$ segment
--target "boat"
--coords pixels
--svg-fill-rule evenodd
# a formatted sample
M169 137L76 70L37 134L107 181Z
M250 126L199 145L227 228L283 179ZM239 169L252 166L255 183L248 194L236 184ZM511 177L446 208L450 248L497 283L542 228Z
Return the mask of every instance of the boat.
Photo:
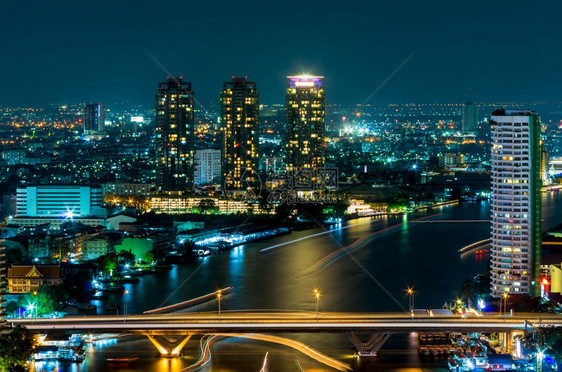
M379 354L375 351L360 351L357 353L359 357L375 357Z
M136 355L130 357L114 358L107 358L106 360L107 362L116 363L128 363L133 362L139 359L140 358Z
M100 291L105 292L120 292L124 290L124 286L120 285L116 286L105 286L98 288Z
M121 278L116 282L127 283L136 283L140 281L141 280L137 277L132 277L127 275L122 278Z
M107 295L102 293L102 292L98 290L93 296L92 294L92 299L97 300L99 300L107 298Z

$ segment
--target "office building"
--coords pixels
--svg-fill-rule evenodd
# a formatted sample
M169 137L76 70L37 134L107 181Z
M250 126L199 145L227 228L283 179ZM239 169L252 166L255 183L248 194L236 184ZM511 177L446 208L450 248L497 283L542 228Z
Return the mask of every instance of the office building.
M541 161L540 132L540 120L536 112L525 110L512 110L503 109L494 111L490 122L492 131L491 175L492 180L491 227L491 292L493 296L499 297L506 293L539 295L541 252L541 197L540 193L541 181L540 175Z
M193 186L194 171L193 167L194 157L194 96L190 82L183 82L182 77L174 78L168 77L167 81L159 83L156 98L156 110L155 114L156 126L157 164L157 187L163 191L184 191L191 190Z
M259 93L254 82L248 82L247 77L241 78L233 77L231 81L223 83L223 89L220 94L220 109L223 132L223 154L222 167L223 183L226 190L243 190L255 183L259 164Z
M325 95L321 76L314 76L303 75L299 76L289 76L289 86L286 90L286 122L285 151L285 162L288 171L306 168L316 168L325 166Z
M470 102L464 104L462 115L462 131L472 131L478 128L478 114L479 110L477 104Z
M214 183L219 181L221 177L221 151L216 149L204 149L195 151L195 185L204 185Z
M84 132L88 134L96 134L105 132L105 118L104 105L101 103L91 103L85 105L84 112L83 122L84 128Z
M16 213L17 217L50 217L63 218L86 217L100 212L95 209L100 209L103 200L103 196L101 187L80 186L59 186L51 185L49 186L29 186L17 188L16 205Z

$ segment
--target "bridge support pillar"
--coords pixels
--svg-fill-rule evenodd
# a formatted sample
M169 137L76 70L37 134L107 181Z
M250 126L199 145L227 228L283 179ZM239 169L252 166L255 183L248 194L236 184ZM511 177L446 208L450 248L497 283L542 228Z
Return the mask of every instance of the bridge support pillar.
M507 331L505 332L501 332L498 334L499 342L500 346L508 352L511 352L513 344L513 336L511 331Z
M187 335L183 335L173 339L167 336L157 335L147 335L148 338L155 347L160 352L161 356L168 357L175 357L180 355L183 348L191 337L191 333Z
M386 334L378 333L373 334L364 342L359 336L352 332L348 337L361 356L361 354L370 355L376 355L380 349L388 339L390 336L390 334Z

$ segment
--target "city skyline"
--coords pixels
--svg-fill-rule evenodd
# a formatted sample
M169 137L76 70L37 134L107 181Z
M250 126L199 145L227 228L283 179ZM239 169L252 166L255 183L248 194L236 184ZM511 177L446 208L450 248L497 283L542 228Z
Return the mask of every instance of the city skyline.
M220 1L202 2L160 1L31 2L4 3L0 39L5 55L0 61L0 249L0 370L167 371L216 370L279 372L292 371L488 370L561 371L562 365L562 94L560 2L478 1L469 2L396 0Z
M362 103L392 74L391 79L369 99L369 103L454 100L458 102L500 100L544 100L559 96L557 88L562 82L556 61L562 52L557 46L561 31L555 26L558 4L496 3L473 2L470 6L438 2L432 4L373 2L361 2L346 6L333 2L324 3L321 8L314 2L268 7L254 1L246 1L239 7L232 4L190 4L174 3L154 4L150 9L130 3L66 6L37 3L37 11L30 15L17 3L6 5L6 12L13 15L3 26L7 51L19 57L4 59L0 65L0 77L11 90L0 92L0 101L10 105L33 104L37 105L73 99L95 102L129 101L149 105L154 81L162 81L162 75L183 76L195 86L201 102L212 102L218 97L221 83L229 76L251 76L261 87L263 102L281 102L285 75L299 73L322 74L331 88L329 102ZM254 34L245 26L229 31L233 15L241 14L243 9L253 20L252 28L261 30ZM513 48L533 51L513 58ZM191 27L182 29L180 20L188 19ZM239 48L240 39L246 37L248 48ZM172 46L187 43L190 47L183 50ZM33 83L35 89L30 92L23 87ZM92 16L85 19L76 15L86 12ZM105 27L94 21L101 18L105 20Z

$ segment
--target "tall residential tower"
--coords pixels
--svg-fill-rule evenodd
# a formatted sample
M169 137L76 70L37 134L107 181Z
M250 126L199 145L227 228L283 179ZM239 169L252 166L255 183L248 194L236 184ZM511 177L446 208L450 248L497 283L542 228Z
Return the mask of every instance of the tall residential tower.
M478 105L472 102L468 102L463 105L462 120L462 131L471 131L475 130L478 126Z
M259 153L258 149L259 139L259 93L254 82L248 82L247 77L239 78L233 77L231 81L223 83L223 89L220 93L220 110L223 133L222 166L223 183L226 190L242 190L253 184L256 180L259 163Z
M325 93L322 84L322 76L315 76L301 75L299 76L289 76L289 86L286 90L286 124L285 147L285 161L288 171L306 168L316 168L325 166Z
M182 77L176 78L168 77L167 82L158 83L158 90L156 96L156 110L155 114L156 126L157 164L158 170L157 185L161 191L184 191L191 190L193 186L194 173L194 96L190 82L183 82Z
M92 134L103 133L105 130L105 118L104 105L101 103L91 103L85 105L84 110L83 122L84 128L84 132L88 134Z
M503 293L539 295L541 252L541 200L540 191L541 183L540 172L541 164L540 119L535 112L527 110L512 110L503 109L494 111L490 122L492 131L491 175L492 179L491 228L491 294L499 298Z

